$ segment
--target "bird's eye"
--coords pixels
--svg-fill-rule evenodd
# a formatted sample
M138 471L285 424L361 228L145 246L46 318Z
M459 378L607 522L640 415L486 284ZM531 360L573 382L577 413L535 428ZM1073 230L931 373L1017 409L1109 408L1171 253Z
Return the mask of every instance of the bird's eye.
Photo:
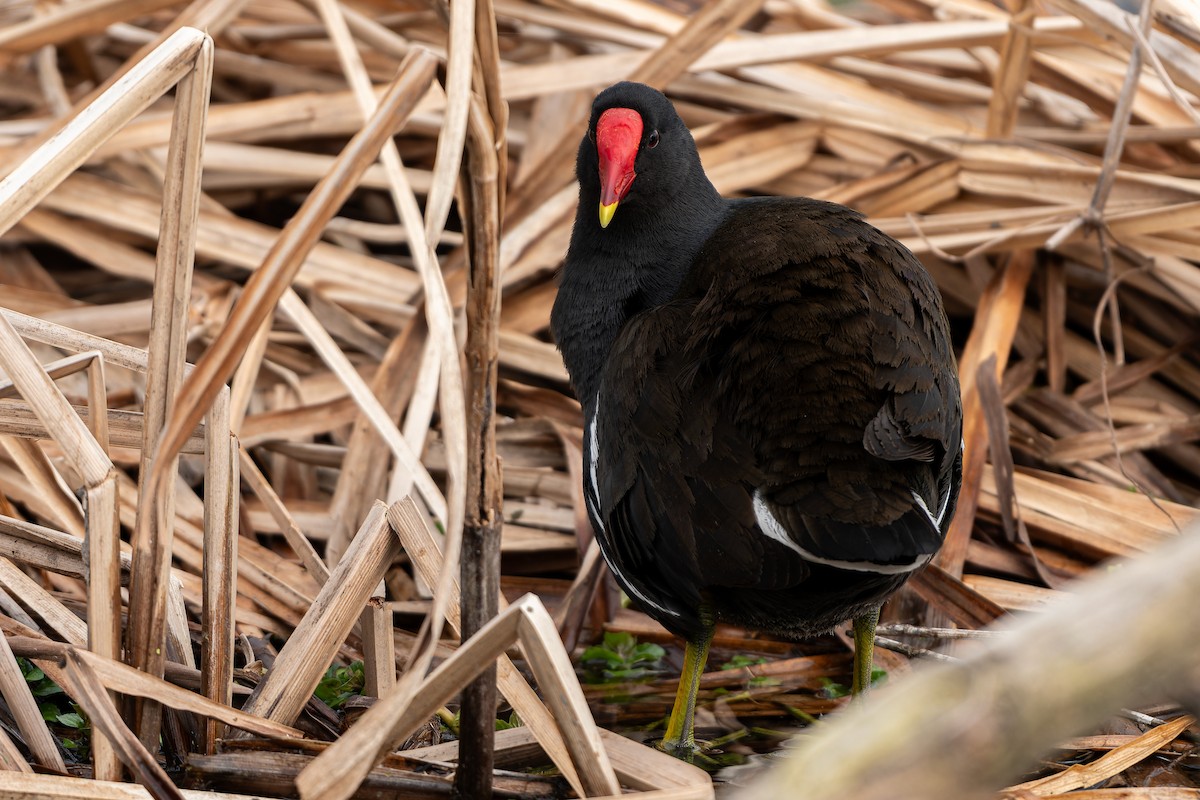
M649 148L653 148L657 146L660 138L659 134L657 130L652 130L647 139L647 145Z
M594 144L596 140L596 137L594 129L589 127L586 134L589 140Z

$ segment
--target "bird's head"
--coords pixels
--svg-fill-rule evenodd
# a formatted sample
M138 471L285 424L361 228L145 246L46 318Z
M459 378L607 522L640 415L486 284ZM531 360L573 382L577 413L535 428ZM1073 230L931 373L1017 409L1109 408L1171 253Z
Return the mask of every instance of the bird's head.
M598 194L600 226L607 229L621 203L653 204L663 202L672 195L674 186L687 172L690 165L697 162L694 140L668 99L660 92L646 85L622 81L602 91L594 100L587 133L580 145L577 173L586 198L593 193Z

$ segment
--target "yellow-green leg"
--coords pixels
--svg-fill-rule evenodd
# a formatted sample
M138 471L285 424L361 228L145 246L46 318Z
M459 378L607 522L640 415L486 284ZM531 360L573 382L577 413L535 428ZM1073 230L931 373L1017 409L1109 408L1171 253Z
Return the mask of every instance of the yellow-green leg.
M870 687L872 669L875 632L879 616L879 609L875 608L853 618L853 631L855 647L852 692L853 696L858 697L864 695Z
M687 640L682 671L672 712L661 747L665 751L690 761L695 751L694 726L696 702L700 679L704 671L715 625L706 620L703 632L695 640Z

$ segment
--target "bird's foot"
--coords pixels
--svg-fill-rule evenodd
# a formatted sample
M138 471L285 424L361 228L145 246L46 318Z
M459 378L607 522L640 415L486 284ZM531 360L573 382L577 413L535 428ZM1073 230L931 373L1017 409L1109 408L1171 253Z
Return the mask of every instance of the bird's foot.
M667 739L663 739L658 742L656 746L659 750L685 762L690 764L694 764L698 755L701 753L702 747L697 745L695 741L671 741Z
M724 762L718 758L714 758L712 754L720 754L721 750L712 748L719 745L720 741L669 742L664 739L655 744L657 749L680 760L710 772L717 770L725 766Z

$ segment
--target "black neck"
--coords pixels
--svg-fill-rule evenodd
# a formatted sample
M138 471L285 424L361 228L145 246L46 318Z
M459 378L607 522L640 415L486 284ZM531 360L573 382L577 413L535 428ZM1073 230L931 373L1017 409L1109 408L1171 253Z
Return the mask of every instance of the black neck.
M621 203L608 228L601 228L598 220L599 188L592 180L581 184L580 201L552 319L552 327L579 398L588 412L599 387L602 368L615 338L628 320L639 312L662 305L673 298L700 248L724 216L727 206L696 161L695 168L680 176L673 197L661 201Z

